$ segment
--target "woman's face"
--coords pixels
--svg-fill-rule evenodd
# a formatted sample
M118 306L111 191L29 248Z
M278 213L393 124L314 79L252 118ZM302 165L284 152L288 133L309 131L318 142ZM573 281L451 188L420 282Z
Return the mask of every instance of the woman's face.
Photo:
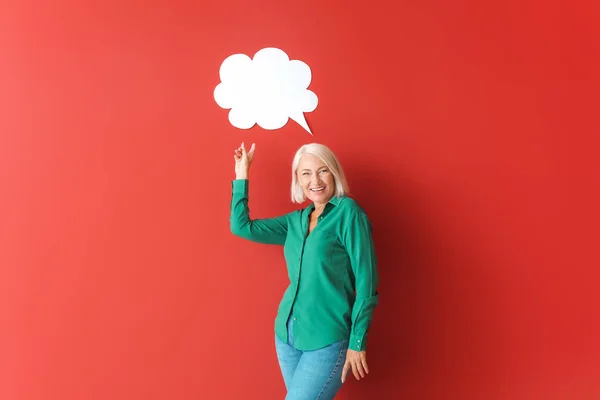
M332 198L335 193L335 184L333 175L324 162L316 156L309 154L305 154L300 159L296 173L299 181L303 189L305 196L316 204L326 204Z

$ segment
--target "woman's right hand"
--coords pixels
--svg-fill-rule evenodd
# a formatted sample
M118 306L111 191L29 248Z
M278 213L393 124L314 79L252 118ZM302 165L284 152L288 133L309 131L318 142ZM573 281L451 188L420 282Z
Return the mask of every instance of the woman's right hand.
M248 179L250 165L253 159L255 148L255 144L253 143L249 151L246 151L244 143L242 142L240 147L235 150L234 154L236 179Z

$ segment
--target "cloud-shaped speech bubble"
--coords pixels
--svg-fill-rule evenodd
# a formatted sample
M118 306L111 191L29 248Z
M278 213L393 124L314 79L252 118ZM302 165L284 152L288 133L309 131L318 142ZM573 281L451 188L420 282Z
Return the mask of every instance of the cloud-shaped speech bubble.
M231 109L229 113L229 120L233 126L242 129L249 129L256 123L263 128L269 130L279 129L287 123L289 118L295 121L312 135L303 113L315 111L318 103L318 99L314 92L307 89L311 81L311 70L307 64L298 60L290 60L285 52L276 48L266 48L259 50L252 60L246 54L235 54L226 58L221 65L219 73L221 81L214 90L214 98L218 105L225 109Z

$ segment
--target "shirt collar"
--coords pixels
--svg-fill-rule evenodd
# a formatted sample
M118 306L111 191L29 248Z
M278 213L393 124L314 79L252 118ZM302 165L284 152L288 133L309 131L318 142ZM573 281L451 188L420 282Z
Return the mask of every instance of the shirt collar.
M330 203L336 206L339 205L340 200L341 202L342 197L337 196L333 196L331 200L330 198L329 204Z
M335 206L339 205L340 202L344 196L338 197L340 196L334 196L329 200L328 204L332 204ZM314 203L311 202L309 206L307 207L307 211L311 211L314 210Z

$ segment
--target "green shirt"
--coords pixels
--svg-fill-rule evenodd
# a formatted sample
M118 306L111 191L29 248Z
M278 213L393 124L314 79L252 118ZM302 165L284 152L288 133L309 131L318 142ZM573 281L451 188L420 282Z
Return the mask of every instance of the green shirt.
M349 339L349 348L357 351L366 350L366 337L378 299L377 287L378 283L377 261L371 234L371 224L362 208L352 199L346 196L332 198L326 206L313 230L308 232L310 214L314 209L314 205L273 218L250 220L248 202L248 180L236 179L232 183L230 226L232 234L258 243L284 245L283 249L290 283L281 300L275 322L275 333L284 343L288 340L287 322L290 315L293 319L294 347L300 350L316 350L343 339Z

